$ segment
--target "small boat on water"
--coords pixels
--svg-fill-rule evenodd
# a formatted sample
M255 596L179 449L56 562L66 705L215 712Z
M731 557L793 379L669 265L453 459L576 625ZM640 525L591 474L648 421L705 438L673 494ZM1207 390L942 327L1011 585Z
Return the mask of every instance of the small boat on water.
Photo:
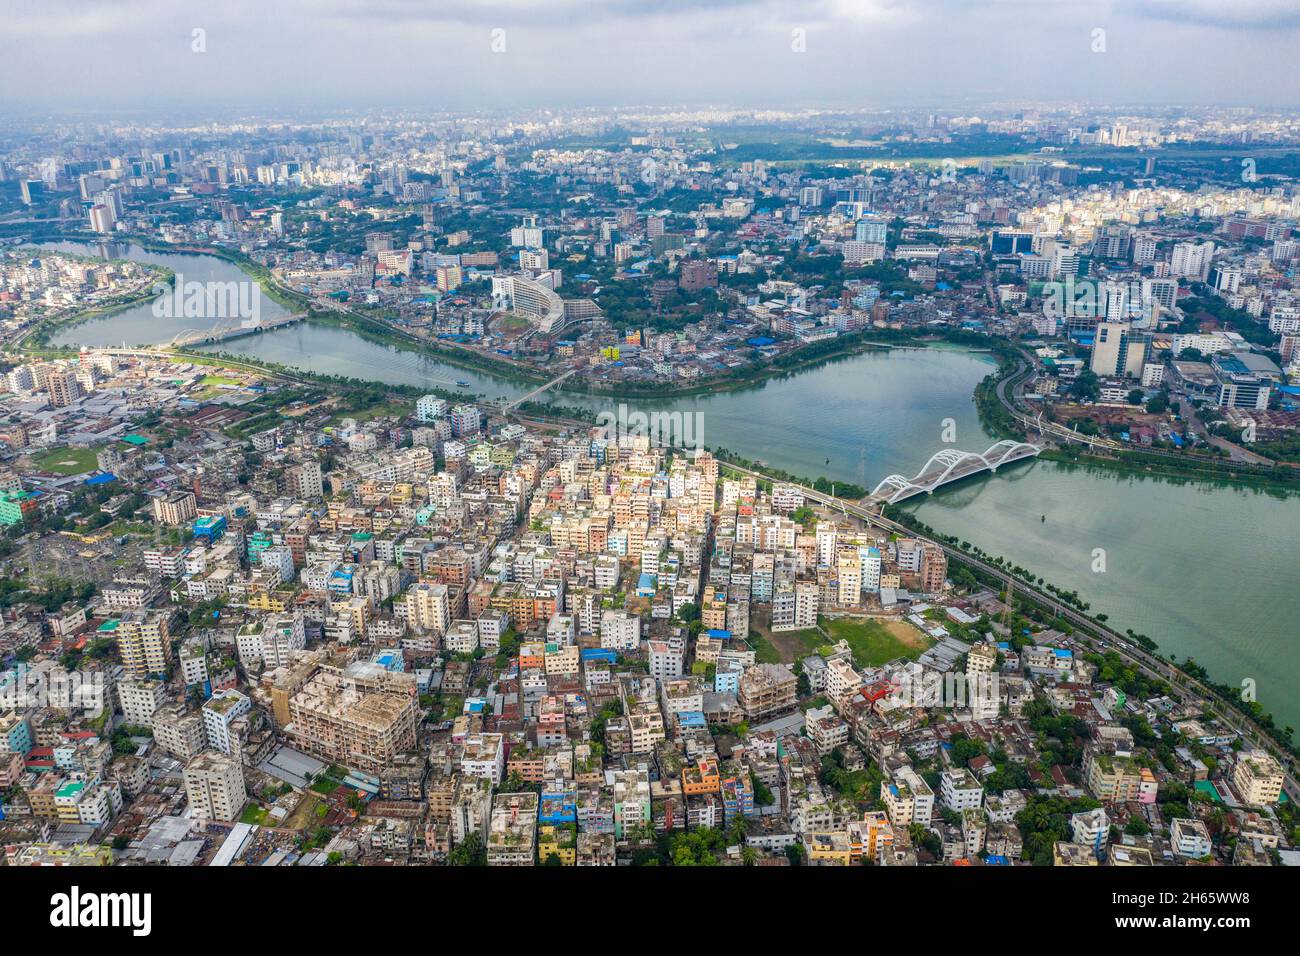
M457 380L455 384L459 387L467 387L471 384L467 381L463 380Z

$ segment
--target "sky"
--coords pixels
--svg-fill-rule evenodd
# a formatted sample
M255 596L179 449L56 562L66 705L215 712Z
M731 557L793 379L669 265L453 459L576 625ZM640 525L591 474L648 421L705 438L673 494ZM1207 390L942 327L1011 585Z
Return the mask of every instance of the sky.
M296 109L420 108L452 110L627 105L853 109L978 107L982 104L1075 102L1093 106L1160 105L1300 106L1300 0L336 0L0 0L0 111L105 114L156 108L180 108L202 117L232 109L282 115Z

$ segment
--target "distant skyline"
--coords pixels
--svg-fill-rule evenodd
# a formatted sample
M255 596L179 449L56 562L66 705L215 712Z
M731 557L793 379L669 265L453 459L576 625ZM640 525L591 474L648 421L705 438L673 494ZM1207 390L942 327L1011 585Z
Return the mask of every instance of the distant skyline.
M973 111L993 101L1071 101L1086 105L1178 104L1289 107L1300 105L1300 0L664 0L225 0L219 3L164 0L0 0L0 100L7 112L192 111L196 120L231 109L267 113L376 107L451 109L599 106L629 104L714 104L740 107L913 108L957 106Z

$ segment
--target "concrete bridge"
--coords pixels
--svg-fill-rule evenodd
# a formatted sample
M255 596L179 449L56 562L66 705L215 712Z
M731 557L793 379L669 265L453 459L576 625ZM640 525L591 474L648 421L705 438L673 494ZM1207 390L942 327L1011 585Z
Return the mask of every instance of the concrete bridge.
M561 384L579 370L571 369L522 396L502 405L501 411L506 414L511 413L523 403L528 402Z
M893 504L919 494L928 494L945 484L956 481L982 471L996 471L998 466L1038 455L1042 449L1037 445L1011 440L1002 440L981 454L950 448L935 453L914 477L892 474L880 481L866 502Z
M252 325L222 326L220 320L207 330L190 328L180 330L166 343L160 343L164 348L182 348L188 346L202 344L214 344L230 339L292 325L306 318L307 312L301 312L278 317Z

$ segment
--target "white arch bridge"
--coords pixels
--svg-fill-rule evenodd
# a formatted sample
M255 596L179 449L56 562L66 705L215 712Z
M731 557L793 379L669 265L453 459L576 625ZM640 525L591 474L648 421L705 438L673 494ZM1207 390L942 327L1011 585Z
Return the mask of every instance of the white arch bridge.
M949 448L935 453L917 475L911 478L897 474L890 474L878 484L867 500L892 504L921 493L931 493L941 486L982 471L995 471L1002 465L1038 455L1042 450L1038 445L1012 440L998 441L982 454Z

